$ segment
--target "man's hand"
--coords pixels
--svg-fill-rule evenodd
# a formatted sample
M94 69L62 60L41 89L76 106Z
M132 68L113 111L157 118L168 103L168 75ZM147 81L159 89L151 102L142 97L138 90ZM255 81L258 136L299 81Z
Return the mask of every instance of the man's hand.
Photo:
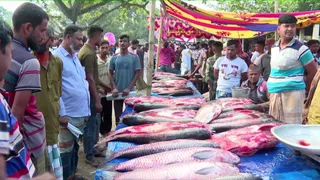
M20 121L18 121L19 126L19 130L22 135L24 135L23 123Z
M59 121L60 126L65 127L67 127L68 123L68 119L67 116L60 116Z
M56 180L56 177L51 174L47 172L34 178L31 179L33 180Z
M123 90L122 96L126 96L129 95L130 89L127 88Z
M105 86L104 92L105 90L105 94L106 94L112 91L111 87L107 86L106 88Z
M208 80L208 85L209 89L212 89L213 88L213 84L212 80Z
M118 89L114 89L112 92L112 96L114 97L118 97L119 91L118 93Z
M102 112L103 107L102 106L100 102L95 102L96 112L98 113Z

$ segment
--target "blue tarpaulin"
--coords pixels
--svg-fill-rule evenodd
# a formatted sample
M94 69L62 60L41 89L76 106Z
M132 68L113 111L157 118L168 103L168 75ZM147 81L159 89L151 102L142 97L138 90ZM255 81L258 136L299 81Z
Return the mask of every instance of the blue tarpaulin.
M305 156L300 156L295 154L293 150L279 143L276 147L268 150L262 150L253 155L249 157L241 157L241 161L238 166L241 172L253 174L266 180L276 180L280 179L291 180L320 180L320 175L317 170L320 170L320 164ZM138 145L134 143L114 141L116 142L108 142L108 151L118 152L129 147ZM116 164L129 160L129 159L118 158L107 163ZM126 108L122 115L134 112L132 107L126 107ZM103 176L104 172L100 171L97 171L95 179L99 180ZM126 127L126 125L120 123L116 129L120 129Z

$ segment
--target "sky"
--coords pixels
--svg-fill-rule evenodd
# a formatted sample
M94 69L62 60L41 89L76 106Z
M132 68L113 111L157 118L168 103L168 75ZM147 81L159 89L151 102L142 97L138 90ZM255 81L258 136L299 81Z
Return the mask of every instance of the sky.
M1 6L8 10L9 11L13 12L18 6L25 2L28 2L26 1L21 0L21 1L16 0L6 1L0 0L0 6Z
M28 1L23 0L12 0L10 1L0 0L0 6L2 6L3 7L9 11L14 12L15 9L21 4ZM192 1L185 1L193 5L195 5L199 7L204 9L208 9L208 6L204 4L201 3L201 1L196 1L198 2ZM161 4L159 3L158 3L156 4Z

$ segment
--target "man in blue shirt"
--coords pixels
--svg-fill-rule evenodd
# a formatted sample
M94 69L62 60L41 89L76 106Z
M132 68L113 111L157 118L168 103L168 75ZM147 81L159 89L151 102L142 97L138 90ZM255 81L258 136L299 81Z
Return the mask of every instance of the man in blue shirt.
M90 99L89 88L84 69L75 53L83 46L82 37L82 33L80 27L73 25L69 25L64 31L64 39L62 43L53 53L53 54L61 59L63 64L62 77L62 96L60 99L60 118L64 119L60 121L67 121L82 131L90 115ZM77 168L78 158L78 152L79 146L77 142L79 140L65 127L60 127L59 140L59 145L63 168L63 179L71 179L75 176L75 172Z
M128 51L129 43L129 35L122 35L119 37L120 53L116 54L111 58L109 68L110 80L112 84L113 88L112 95L117 98L119 92L122 92L122 96L127 96L131 90L133 90L135 84L137 80L141 73L141 67L139 58L137 55L133 54ZM116 119L117 124L119 122L123 107L123 100L114 101L114 107Z
M317 70L317 66L314 60L314 58L310 50L301 42L295 39L297 18L291 15L285 14L279 18L278 25L278 32L280 36L280 40L271 48L271 72L267 83L268 91L270 94L270 109L269 114L285 123L296 124L302 124L302 115L306 89L308 91L313 78ZM307 74L305 83L304 79L305 71Z

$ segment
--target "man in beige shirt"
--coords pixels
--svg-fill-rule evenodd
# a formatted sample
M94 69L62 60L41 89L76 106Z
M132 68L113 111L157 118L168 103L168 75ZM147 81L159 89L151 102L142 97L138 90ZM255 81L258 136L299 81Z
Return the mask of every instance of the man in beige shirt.
M102 41L100 45L98 57L98 65L99 79L106 84L110 86L109 71L110 56L109 53L109 42L107 41ZM102 135L106 135L111 131L112 125L112 101L107 101L106 95L107 93L104 89L99 87L99 94L101 97L101 104L103 108L102 112L101 113L101 117L100 132Z

